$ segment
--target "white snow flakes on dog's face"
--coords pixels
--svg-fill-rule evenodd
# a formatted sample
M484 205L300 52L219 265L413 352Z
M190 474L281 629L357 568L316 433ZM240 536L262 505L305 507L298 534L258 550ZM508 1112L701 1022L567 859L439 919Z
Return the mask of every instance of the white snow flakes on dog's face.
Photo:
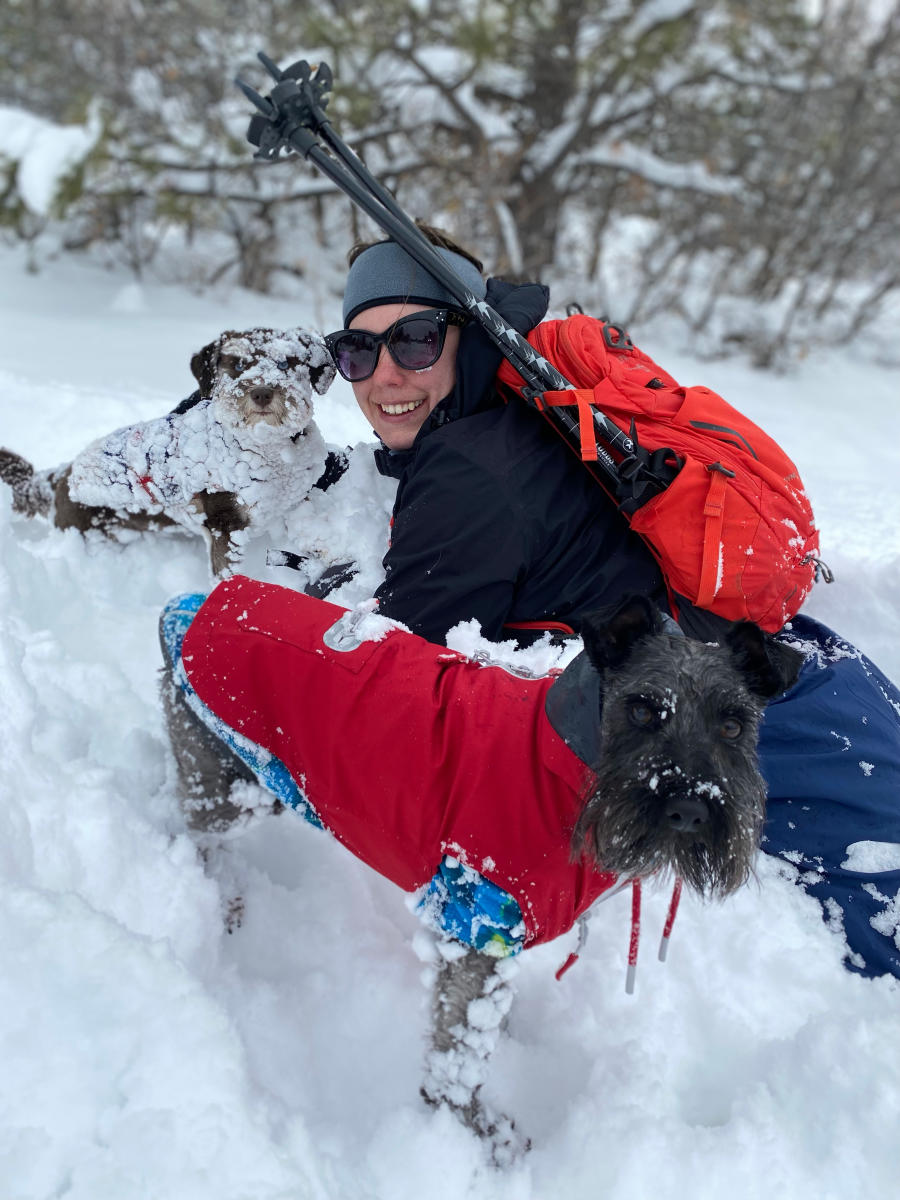
M71 497L79 503L134 512L161 512L186 528L195 529L203 523L194 499L202 493L231 493L257 526L282 518L302 502L325 467L326 447L313 418L312 391L325 391L335 372L322 339L300 328L283 331L264 329L229 331L194 355L190 367L202 390L201 399L183 411L119 429L85 448L72 462L69 486Z
M227 339L220 349L213 398L220 407L222 420L233 425L286 427L298 433L307 427L313 416L312 391L324 392L333 378L334 370L322 340L304 329L281 331L255 329Z

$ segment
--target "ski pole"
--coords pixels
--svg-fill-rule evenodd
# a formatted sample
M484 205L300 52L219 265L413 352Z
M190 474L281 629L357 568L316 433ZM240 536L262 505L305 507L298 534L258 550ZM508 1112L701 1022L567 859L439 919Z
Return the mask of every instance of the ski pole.
M268 56L260 52L259 59L276 83L269 96L265 98L238 78L235 83L260 112L251 119L247 139L258 148L255 157L276 161L282 149L298 151L320 170L450 293L456 301L482 328L525 381L525 399L538 408L537 399L545 390L570 391L574 386L489 305L473 295L418 228L336 133L324 112L332 82L331 69L322 62L314 73L303 59L282 71ZM592 414L597 433L613 450L632 463L631 482L636 468L639 475L650 475L644 481L658 491L665 484L640 461L641 449L603 413L594 406ZM579 421L565 408L556 407L543 414L561 426L567 441L577 453L580 447ZM614 457L598 444L596 465L614 494L622 478ZM317 136L321 136L331 154L320 145Z

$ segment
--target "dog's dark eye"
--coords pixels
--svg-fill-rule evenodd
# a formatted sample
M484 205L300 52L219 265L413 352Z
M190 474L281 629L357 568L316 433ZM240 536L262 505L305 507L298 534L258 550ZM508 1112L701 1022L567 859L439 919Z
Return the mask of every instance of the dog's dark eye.
M720 733L723 738L727 740L735 740L739 738L743 731L743 724L741 720L734 716L723 718L720 727Z
M659 715L656 709L649 704L643 701L634 701L629 704L628 711L629 718L634 725L640 728L649 728L657 723Z
M275 364L277 368L283 371L286 371L290 369L290 362L286 359L280 359L282 360L277 360Z

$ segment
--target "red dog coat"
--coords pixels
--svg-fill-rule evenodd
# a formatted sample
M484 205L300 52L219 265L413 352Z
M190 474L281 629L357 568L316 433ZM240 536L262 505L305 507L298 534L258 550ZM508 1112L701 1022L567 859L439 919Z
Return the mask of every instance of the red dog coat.
M189 680L202 701L226 723L282 760L327 828L360 859L408 892L429 882L445 856L455 857L510 893L518 901L526 926L526 944L550 940L567 931L594 900L616 882L616 877L570 855L571 836L591 774L550 725L543 707L552 679L523 680L496 666L482 666L376 618L378 640L360 641L351 634L354 615L330 603L277 586L236 577L219 585L200 609L183 642L183 661ZM348 649L334 648L349 629Z

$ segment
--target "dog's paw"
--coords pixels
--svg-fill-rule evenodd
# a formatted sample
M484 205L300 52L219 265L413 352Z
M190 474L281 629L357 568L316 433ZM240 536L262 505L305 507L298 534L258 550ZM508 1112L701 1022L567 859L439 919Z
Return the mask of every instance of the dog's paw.
M223 909L223 919L226 932L232 934L241 927L245 911L245 902L243 896L236 895L229 897L223 897L222 905Z
M242 831L255 815L255 810L249 810L227 798L210 799L204 796L187 796L181 801L187 828L194 834L222 835L238 826Z
M224 930L229 936L241 928L246 908L245 900L241 892L241 886L237 879L225 845L213 838L197 843L197 853L205 874L216 881L220 890L220 908Z
M486 1121L486 1126L481 1136L489 1143L491 1163L498 1169L507 1169L517 1163L531 1148L531 1140L521 1133L517 1128L514 1121L502 1114L490 1118L484 1110L482 1115Z
M445 1107L467 1128L477 1135L486 1145L492 1165L499 1169L509 1168L522 1158L531 1148L531 1141L517 1129L514 1121L505 1115L495 1113L481 1101L480 1088L476 1088L464 1105L446 1096L431 1094L424 1085L420 1090L420 1095L428 1106L435 1109Z

